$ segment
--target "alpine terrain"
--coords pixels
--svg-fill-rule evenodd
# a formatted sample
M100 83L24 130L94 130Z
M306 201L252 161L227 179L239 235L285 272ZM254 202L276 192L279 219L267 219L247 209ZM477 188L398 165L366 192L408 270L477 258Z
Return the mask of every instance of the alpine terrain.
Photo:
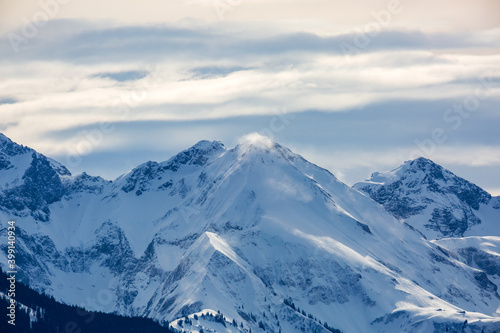
M373 199L382 205L397 218L405 221L424 233L428 238L459 237L466 235L500 236L500 197L493 197L482 189L425 158L418 158L407 162L401 166L389 172L374 172L369 180L355 184L354 188L366 193ZM490 223L494 220L498 223Z
M61 164L0 134L0 234L7 235L7 221L16 220L17 280L66 304L83 306L88 310L153 319L177 332L447 332L500 332L500 200L423 157L409 162L390 172L374 174L370 180L349 187L329 172L313 164L279 144L257 134L246 136L236 147L228 149L219 141L201 141L164 162L147 162L112 181L84 174L74 176ZM5 241L1 246L1 268L7 272L7 245Z

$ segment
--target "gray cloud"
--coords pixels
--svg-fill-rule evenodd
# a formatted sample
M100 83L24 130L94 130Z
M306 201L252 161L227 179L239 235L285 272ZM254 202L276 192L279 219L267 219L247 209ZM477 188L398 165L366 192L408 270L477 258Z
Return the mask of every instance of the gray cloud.
M229 74L240 71L251 69L246 67L236 66L229 66L225 67L221 66L207 66L194 68L191 71L195 77L206 79L207 78L211 78L215 77L226 76Z
M308 53L343 54L348 50L357 54L388 50L420 50L476 48L500 48L500 39L488 38L479 38L478 32L464 33L426 33L419 31L384 30L376 35L361 33L351 33L324 37L311 33L300 32L296 33L274 34L253 38L235 33L227 34L214 28L194 29L163 25L153 26L132 26L109 28L89 27L88 22L65 20L55 20L50 22L51 30L45 31L28 43L17 55L12 52L7 35L0 39L1 50L0 54L5 60L16 55L16 59L23 60L38 59L67 61L73 63L91 63L109 61L157 61L161 59L170 59L185 56L195 59L227 59L257 57L291 53Z
M13 98L7 97L1 97L0 95L0 105L5 104L13 104L17 103L17 100Z
M133 81L141 79L147 76L149 72L143 71L123 71L121 72L109 72L99 73L92 75L92 77L103 78L107 78L120 82Z

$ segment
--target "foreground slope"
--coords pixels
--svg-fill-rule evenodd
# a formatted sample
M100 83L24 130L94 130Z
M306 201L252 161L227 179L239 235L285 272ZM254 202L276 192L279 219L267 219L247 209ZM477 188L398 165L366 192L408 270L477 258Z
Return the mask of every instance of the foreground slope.
M45 215L35 214L30 207L1 205L1 219L16 218L18 227L18 249L23 259L19 261L24 267L22 279L35 289L44 290L63 302L84 305L89 309L131 315L143 315L162 321L174 321L173 328L197 332L203 327L222 332L280 332L326 332L338 329L348 332L428 331L462 327L475 332L500 330L498 287L481 268L464 262L451 250L425 240L413 227L399 221L373 200L344 184L327 171L308 162L288 149L263 137L251 135L233 149L227 149L219 142L202 141L165 162L147 162L111 182L87 175L75 176L58 172L60 165L48 164L62 185L59 199L43 200ZM18 200L28 200L29 193L16 192ZM15 186L23 187L26 177L20 176ZM7 152L5 160L13 161Z
M133 318L88 311L82 308L62 304L44 294L40 294L21 283L17 282L15 292L16 309L14 317L6 316L0 323L0 332L39 333L68 332L117 333L134 333L138 332L159 333L173 333L167 327L163 327L148 318ZM0 308L5 309L11 306L10 297L4 291L9 289L9 276L0 269Z

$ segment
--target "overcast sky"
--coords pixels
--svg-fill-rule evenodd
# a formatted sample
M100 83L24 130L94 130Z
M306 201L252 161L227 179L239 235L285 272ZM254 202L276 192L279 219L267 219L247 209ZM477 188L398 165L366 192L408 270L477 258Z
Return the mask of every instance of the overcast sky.
M349 184L365 179L374 171L391 169L415 156L425 156L496 195L500 195L500 0L391 1L283 0L154 0L147 1L47 0L28 2L0 0L0 131L15 141L34 148L68 166L73 173L86 172L112 179L147 160L162 161L202 139L220 140L230 148L245 134L259 132L269 136L315 163L328 169Z

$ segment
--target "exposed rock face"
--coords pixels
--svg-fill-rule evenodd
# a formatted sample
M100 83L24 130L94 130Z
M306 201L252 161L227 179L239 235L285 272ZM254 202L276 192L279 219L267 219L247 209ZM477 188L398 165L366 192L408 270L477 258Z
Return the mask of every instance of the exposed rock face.
M486 227L488 231L494 232L493 224L500 220L492 221L500 216L500 212L496 205L496 199L492 199L491 195L477 186L457 176L426 158L418 158L407 162L401 166L389 172L375 172L369 180L355 184L355 188L365 193L382 205L397 218L405 221L419 230L429 238L452 237L460 237L465 235L473 229L485 229L480 227L474 228L482 223L485 215L490 228ZM497 209L493 217L490 211ZM500 236L500 227L496 234ZM475 234L473 230L470 234Z

